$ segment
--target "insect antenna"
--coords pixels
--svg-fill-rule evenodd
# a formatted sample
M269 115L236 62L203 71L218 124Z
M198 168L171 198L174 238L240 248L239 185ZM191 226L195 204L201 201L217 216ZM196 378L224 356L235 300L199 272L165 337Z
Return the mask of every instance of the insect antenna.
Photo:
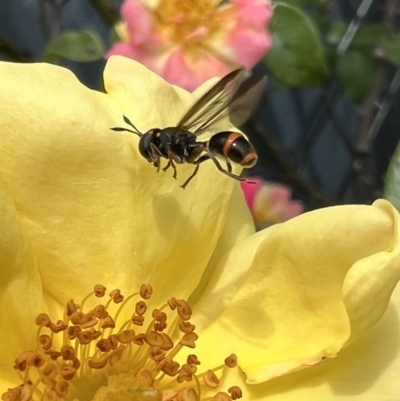
M129 119L125 116L123 116L124 122L129 125L134 129L132 130L126 128L120 127L109 128L112 129L110 130L121 132L121 131L125 131L136 134L137 135L140 137L143 135Z

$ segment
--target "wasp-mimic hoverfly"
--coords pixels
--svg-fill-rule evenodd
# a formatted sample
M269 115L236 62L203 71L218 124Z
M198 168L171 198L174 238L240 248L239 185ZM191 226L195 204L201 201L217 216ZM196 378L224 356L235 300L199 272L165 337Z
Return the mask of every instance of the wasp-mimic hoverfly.
M211 131L213 125L227 115L234 126L241 126L250 116L252 111L262 95L266 82L266 77L245 79L247 72L243 69L236 69L221 79L190 108L175 127L159 128L153 128L142 134L127 117L123 116L124 121L133 129L120 127L110 128L115 131L126 131L139 135L139 153L156 167L159 172L161 157L169 160L163 172L171 166L174 172L173 177L176 178L177 174L175 163L180 164L187 163L196 165L194 171L181 187L185 188L198 172L200 164L209 159L213 161L219 171L239 181L249 181L232 173L231 161L240 165L245 168L253 167L257 161L258 157L256 152L250 142L240 132L224 131L214 134L208 141L201 141L199 136L206 131ZM225 159L227 168L222 167L216 156L221 156Z

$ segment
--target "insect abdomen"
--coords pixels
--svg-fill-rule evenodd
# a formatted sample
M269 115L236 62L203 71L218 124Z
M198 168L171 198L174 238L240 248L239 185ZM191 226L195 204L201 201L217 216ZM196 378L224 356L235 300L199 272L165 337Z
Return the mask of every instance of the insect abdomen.
M235 132L226 131L218 133L211 137L208 146L213 153L222 155L228 158L234 162L248 168L252 167L256 164L258 157L251 143L242 135Z

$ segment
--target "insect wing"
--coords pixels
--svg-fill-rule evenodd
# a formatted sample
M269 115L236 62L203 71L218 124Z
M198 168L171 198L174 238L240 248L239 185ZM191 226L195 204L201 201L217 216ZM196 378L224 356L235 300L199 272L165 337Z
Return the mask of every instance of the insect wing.
M259 103L267 82L267 76L260 77L262 78L253 77L243 82L230 100L227 105L227 110L229 114L229 120L234 126L239 127L247 121Z
M203 131L219 118L221 113L222 115L227 108L227 105L238 89L246 74L246 71L242 69L237 69L228 74L219 81L194 104L183 117L178 124L177 126L191 131L193 127L198 126L194 133L199 134Z
M195 127L194 134L199 135L212 125L228 114L232 124L236 126L240 126L245 123L258 103L264 91L267 80L265 76L259 78L255 77L244 81L247 72L241 68L232 72L223 78L194 104L185 115L180 122L178 126L190 130Z

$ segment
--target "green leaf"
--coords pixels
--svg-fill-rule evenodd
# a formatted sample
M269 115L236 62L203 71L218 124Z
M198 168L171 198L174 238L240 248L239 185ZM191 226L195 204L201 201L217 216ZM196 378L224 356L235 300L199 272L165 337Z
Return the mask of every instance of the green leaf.
M371 92L376 80L376 63L373 56L357 50L351 50L338 57L336 65L336 73L346 95L355 102L360 102Z
M384 193L383 197L388 200L400 211L400 146L398 145L396 150L391 160L385 180Z
M303 7L313 5L313 2L314 4L315 0L286 0L282 3L295 7ZM279 3L281 2L280 0Z
M324 29L324 33L326 38L326 41L330 44L336 46L339 44L343 37L346 32L347 28L346 24L342 21L337 20L335 21L329 21Z
M61 58L65 58L73 61L84 62L94 61L102 58L105 53L105 47L103 42L96 32L88 30L83 30L79 31L68 31L64 32L49 42L44 52L44 59L51 62Z
M365 48L372 48L376 47L379 43L389 35L390 31L388 27L378 24L372 24L370 25L362 26L358 31L351 45L353 49L354 48L364 47Z
M321 44L316 30L313 24L307 15L299 9L278 2L275 8L273 17L270 23L270 31L273 41L273 46L264 61L277 79L290 86L319 86L324 79L327 73L327 69Z
M383 52L386 59L393 63L396 67L400 67L400 37L397 37L392 40L387 42L383 45Z

